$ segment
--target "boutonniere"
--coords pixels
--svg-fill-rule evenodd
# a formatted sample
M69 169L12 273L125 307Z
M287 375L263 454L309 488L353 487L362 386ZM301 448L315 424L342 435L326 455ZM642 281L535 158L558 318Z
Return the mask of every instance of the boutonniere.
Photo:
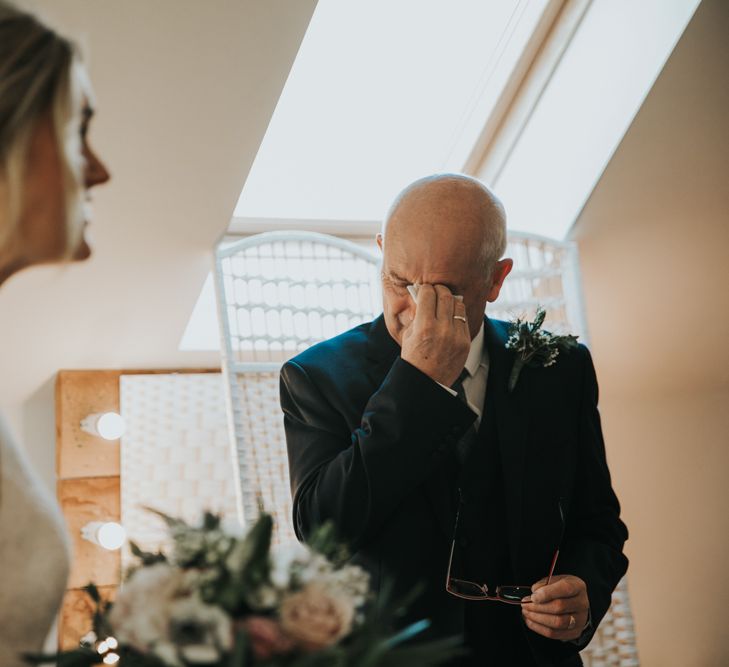
M555 364L560 351L567 351L577 347L577 336L571 335L555 335L541 329L547 313L542 307L538 307L535 319L531 322L519 318L509 324L509 337L505 348L516 351L516 355L508 381L508 389L510 393L516 386L521 371L524 366L537 367L548 367Z

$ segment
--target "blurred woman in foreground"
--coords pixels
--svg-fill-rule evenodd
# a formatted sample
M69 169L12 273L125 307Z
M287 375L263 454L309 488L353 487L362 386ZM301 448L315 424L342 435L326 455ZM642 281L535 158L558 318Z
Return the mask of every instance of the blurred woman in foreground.
M0 0L0 285L17 272L33 265L86 259L91 252L84 238L90 189L109 180L109 173L88 145L87 134L93 111L91 89L74 45L29 15ZM13 667L23 665L20 653L39 651L50 629L65 589L69 566L69 542L57 503L32 469L22 449L14 442L0 417L0 666ZM13 326L0 314L0 345L2 341L2 328ZM17 350L18 354L32 354L32 350ZM3 377L0 381L11 382L13 378Z

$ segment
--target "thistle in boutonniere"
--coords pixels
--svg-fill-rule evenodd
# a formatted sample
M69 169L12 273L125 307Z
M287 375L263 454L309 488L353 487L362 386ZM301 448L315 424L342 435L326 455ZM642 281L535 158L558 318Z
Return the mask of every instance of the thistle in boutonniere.
M542 307L538 307L535 319L531 322L519 318L510 324L509 331L509 337L505 348L516 351L516 355L508 381L508 389L510 393L516 386L521 371L524 366L537 367L548 367L555 364L560 351L567 351L577 347L577 336L571 335L555 335L541 328L547 314Z

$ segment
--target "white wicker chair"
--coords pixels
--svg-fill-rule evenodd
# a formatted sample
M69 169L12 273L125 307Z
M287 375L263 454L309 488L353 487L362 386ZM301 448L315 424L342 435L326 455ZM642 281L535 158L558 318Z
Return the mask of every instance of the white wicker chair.
M545 327L555 333L576 333L584 343L587 334L581 299L578 257L576 244L568 242L560 242L530 234L510 233L506 255L514 260L514 268L505 282L498 300L488 306L489 317L508 320L521 316L531 317L540 304L547 312Z
M639 667L639 662L634 628L626 578L623 578L613 593L611 606L600 624L590 645L585 649L581 653L585 667Z
M378 261L372 253L354 243L333 237L309 232L272 232L253 236L219 249L216 260L216 285L222 336L223 370L228 397L229 426L235 447L234 455L239 472L239 497L245 522L257 517L259 498L275 518L278 542L295 539L291 522L291 503L286 449L279 403L278 373L282 362L313 344L374 318L381 310Z

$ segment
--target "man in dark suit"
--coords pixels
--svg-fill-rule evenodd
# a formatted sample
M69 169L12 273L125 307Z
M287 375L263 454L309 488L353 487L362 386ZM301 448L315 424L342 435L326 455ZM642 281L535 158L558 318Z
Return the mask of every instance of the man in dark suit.
M430 618L430 636L462 635L471 655L462 665L580 665L578 650L587 643L610 605L612 591L628 567L622 548L627 535L610 481L597 408L597 384L590 354L583 346L560 354L553 366L523 369L512 393L506 387L515 356L506 346L508 324L483 317L487 302L494 302L513 262L502 258L506 244L505 217L501 204L482 183L463 175L439 175L415 181L394 202L377 243L383 251L383 316L305 351L284 365L281 375L281 397L289 456L296 533L303 541L320 523L331 519L359 563L371 573L376 592L385 580L394 581L396 594L409 592L419 582L425 589L402 622ZM556 549L560 549L554 576L546 581ZM520 593L497 587L515 584L528 587Z

